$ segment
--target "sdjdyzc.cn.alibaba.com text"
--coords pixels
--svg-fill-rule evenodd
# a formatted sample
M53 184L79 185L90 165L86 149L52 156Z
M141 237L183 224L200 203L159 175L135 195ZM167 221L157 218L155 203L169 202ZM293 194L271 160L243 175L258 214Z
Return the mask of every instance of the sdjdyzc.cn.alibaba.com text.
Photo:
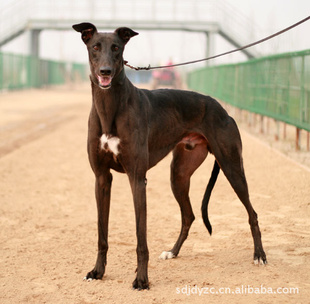
M184 285L186 286L176 288L176 293L178 294L190 296L193 295L203 296L204 295L222 295L226 294L235 295L244 295L248 294L267 295L273 294L273 295L277 294L281 295L295 294L299 294L299 287L280 287L276 288L268 287L262 285L258 287L254 287L249 285L242 285L238 287L233 288L227 287L218 287L220 288L212 287L199 287L196 285L193 286L189 285Z

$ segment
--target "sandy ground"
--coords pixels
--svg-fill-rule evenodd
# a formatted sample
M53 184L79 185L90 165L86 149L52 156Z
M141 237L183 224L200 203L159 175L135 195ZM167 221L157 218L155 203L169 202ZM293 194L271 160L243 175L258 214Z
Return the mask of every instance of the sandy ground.
M210 238L201 220L200 207L202 198L213 164L213 156L209 155L206 161L193 176L191 186L191 197L196 220L178 258L164 261L157 259L160 253L171 248L178 235L180 224L179 208L172 195L169 182L170 155L148 173L148 241L150 253L149 272L151 290L138 292L131 289L136 265L136 244L133 205L126 175L114 173L109 236L110 245L107 270L103 280L88 282L81 280L94 265L97 251L96 207L94 193L94 178L89 166L86 151L87 121L90 106L90 90L88 86L79 88L29 91L0 94L0 216L0 303L72 303L76 304L99 303L309 303L310 291L310 267L308 261L310 254L310 171L287 158L243 130L244 160L252 202L259 216L264 245L269 264L263 268L252 264L253 246L245 210L221 173L211 198L210 217L214 232Z

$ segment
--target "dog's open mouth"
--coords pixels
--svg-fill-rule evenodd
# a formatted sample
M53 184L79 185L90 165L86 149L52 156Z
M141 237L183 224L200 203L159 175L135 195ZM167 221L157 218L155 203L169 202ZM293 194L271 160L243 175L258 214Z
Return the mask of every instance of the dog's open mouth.
M99 84L100 88L105 89L109 89L111 87L112 77L110 76L101 76L97 75L97 77Z

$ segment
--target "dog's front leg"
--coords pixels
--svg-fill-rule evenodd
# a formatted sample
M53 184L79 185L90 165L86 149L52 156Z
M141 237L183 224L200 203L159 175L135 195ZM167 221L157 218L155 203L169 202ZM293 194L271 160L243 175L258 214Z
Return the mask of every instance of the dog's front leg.
M149 254L147 244L147 230L146 207L146 191L145 174L138 176L129 176L131 186L132 190L134 203L136 222L137 248L137 274L136 278L133 283L133 288L138 290L145 289L149 289L148 274L148 266Z
M105 269L107 262L108 240L108 227L110 204L111 189L112 179L112 174L107 169L107 172L96 177L96 183L95 188L97 205L98 219L98 250L97 261L95 266L93 270L88 273L85 279L89 280L96 279L101 279L105 273Z
M96 279L100 279L104 276L107 257L108 243L108 226L110 203L112 177L109 166L105 162L104 154L99 154L99 139L102 134L100 120L95 107L93 103L89 118L88 127L88 143L87 147L90 165L96 177L95 190L97 206L98 222L98 252L96 265L93 270L86 274L85 279L89 280Z

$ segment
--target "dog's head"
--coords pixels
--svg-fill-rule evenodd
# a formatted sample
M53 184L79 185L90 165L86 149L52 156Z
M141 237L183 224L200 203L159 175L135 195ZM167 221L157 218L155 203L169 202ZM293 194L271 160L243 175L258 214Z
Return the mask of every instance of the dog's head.
M113 78L119 74L123 68L123 54L124 48L130 38L139 34L126 27L117 28L113 33L104 33L98 32L96 27L90 23L80 23L72 26L74 30L81 33L83 42L86 44L88 50L91 73L98 83L99 87L103 89L108 89L111 87Z

